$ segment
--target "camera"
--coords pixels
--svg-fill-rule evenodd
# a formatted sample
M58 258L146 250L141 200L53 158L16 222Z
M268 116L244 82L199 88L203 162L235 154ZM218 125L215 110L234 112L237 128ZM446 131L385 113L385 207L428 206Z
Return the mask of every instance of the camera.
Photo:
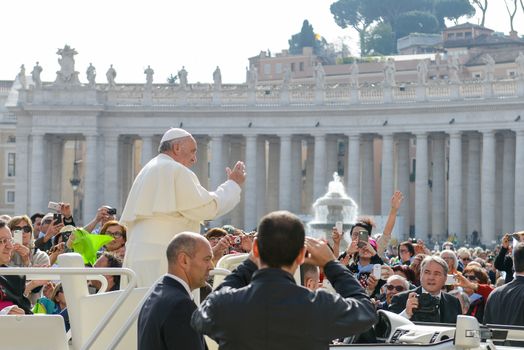
M117 211L116 208L111 207L107 206L104 207L107 208L107 214L110 215L116 215Z
M241 243L241 237L238 236L234 238L234 244L238 245L239 244Z
M428 293L423 293L418 296L418 308L413 310L413 314L412 321L427 322L440 322L440 312L439 299L433 296Z
M369 232L363 230L358 233L358 241L357 245L359 248L363 248L369 240Z

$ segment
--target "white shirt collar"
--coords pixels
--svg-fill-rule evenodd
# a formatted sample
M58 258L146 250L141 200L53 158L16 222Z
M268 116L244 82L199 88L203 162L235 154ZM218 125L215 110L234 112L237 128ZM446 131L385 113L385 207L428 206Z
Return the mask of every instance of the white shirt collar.
M177 276L172 274L167 273L166 276L171 278L180 283L186 290L191 299L193 300L193 296L190 289L188 284L184 280Z

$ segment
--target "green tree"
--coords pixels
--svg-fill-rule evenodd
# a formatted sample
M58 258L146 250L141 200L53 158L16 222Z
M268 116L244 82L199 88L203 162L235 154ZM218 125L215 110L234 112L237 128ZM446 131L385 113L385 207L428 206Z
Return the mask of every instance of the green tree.
M372 1L364 0L339 0L331 4L330 10L334 17L335 23L342 28L350 27L356 30L359 35L360 51L361 56L367 55L366 40L367 31L373 22L379 19L379 14L373 6Z
M379 23L372 29L367 37L367 41L366 45L371 55L390 55L396 53L396 43L395 36L389 23L382 22Z
M435 4L434 11L435 17L439 20L441 27L445 27L445 23L444 20L447 19L452 21L456 24L458 24L458 19L464 16L468 17L472 17L475 13L475 8L470 4L469 0L438 0Z
M312 26L307 19L303 21L302 28L300 32L296 34L292 35L291 39L288 40L289 46L289 53L295 55L302 54L302 47L315 47L315 34Z
M397 20L396 25L396 38L400 38L405 36L411 33L438 33L440 29L438 20L435 16L428 12L418 11L412 11L400 15Z

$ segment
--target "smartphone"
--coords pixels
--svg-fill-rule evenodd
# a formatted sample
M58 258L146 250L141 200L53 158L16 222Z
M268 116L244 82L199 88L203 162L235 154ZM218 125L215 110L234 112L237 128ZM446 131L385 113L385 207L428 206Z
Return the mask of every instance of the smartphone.
M23 237L22 239L23 231L21 230L17 230L13 231L13 237L14 243L22 244Z
M369 240L369 232L364 230L360 231L359 232L358 237L358 241L357 246L360 248L364 247Z
M448 274L447 276L445 285L453 285L457 283L457 279L456 279L455 275L451 274Z
M64 231L66 232L62 232L62 242L67 243L72 232L70 231Z
M343 222L341 221L337 221L335 225L337 230L340 234L341 234L345 233L343 231Z
M241 244L241 237L238 236L234 238L234 244L237 245Z
M377 280L381 279L381 265L379 264L374 264L373 267L372 274Z
M117 213L117 212L116 208L109 207L105 207L107 208L107 214L110 215L116 215Z
M60 224L58 223L62 223L62 215L60 213L56 213L54 214L53 215L53 220L55 225Z
M48 208L57 212L60 212L61 208L61 207L59 203L53 202L50 201L48 204Z

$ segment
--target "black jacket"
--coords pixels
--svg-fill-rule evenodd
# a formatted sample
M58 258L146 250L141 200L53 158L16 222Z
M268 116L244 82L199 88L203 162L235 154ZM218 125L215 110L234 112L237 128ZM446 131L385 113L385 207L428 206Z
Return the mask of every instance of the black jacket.
M171 277L166 276L158 284L141 309L138 320L138 350L144 350L149 349L154 350L183 349L200 350L207 349L202 335L194 331L190 326L191 315L197 307L188 294L185 288Z
M10 302L16 305L25 311L26 314L32 314L30 301L26 298L23 294L25 290L25 283L26 281L25 276L11 275L0 275L0 301L5 301ZM6 267L4 264L2 267Z
M456 323L457 316L462 314L460 302L458 299L453 296L443 292L441 294L442 296L440 300L439 305L440 318L439 322L444 323ZM389 307L389 311L399 314L405 310L408 297L411 292L416 292L419 296L422 292L422 286L415 289L403 292L393 296L391 303ZM415 318L414 321L418 321Z
M514 274L513 265L513 260L512 256L508 255L508 249L503 247L501 247L499 253L495 259L494 264L494 266L497 270L506 272L505 283L510 283L513 279L513 272Z
M223 284L202 303L200 307L193 315L191 323L196 330L205 334L217 341L221 349L240 349L244 350L263 349L272 350L287 349L328 349L331 340L361 333L369 329L377 321L374 307L362 288L348 270L338 262L332 261L325 265L325 274L339 294L332 294L322 289L312 292L301 286L296 285L293 276L281 269L267 268L256 271L256 266L251 260L246 260L226 278Z
M511 325L524 326L524 276L517 276L514 280L507 284L497 288L489 295L484 312L484 324L492 324Z

